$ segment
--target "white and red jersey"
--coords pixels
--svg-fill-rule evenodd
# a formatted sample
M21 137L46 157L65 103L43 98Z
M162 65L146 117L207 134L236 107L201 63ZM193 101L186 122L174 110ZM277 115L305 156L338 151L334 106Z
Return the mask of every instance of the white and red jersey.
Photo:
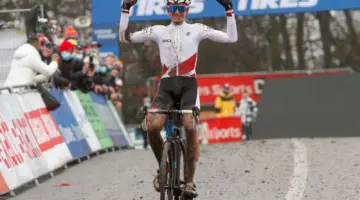
M205 25L198 23L193 24L183 23L179 25L176 25L172 23L166 26L160 25L152 26L131 34L129 39L133 43L139 43L149 41L153 41L157 43L159 47L161 63L163 68L162 71L162 78L173 76L181 76L196 77L196 67L198 52L198 47L201 40L208 39L216 42L225 43L233 43L238 40L238 36L236 23L233 11L226 12L227 20L227 28L226 32L215 30ZM127 43L125 36L125 32L128 26L129 20L129 11L123 10L120 21L120 26L119 30L120 36L120 41Z

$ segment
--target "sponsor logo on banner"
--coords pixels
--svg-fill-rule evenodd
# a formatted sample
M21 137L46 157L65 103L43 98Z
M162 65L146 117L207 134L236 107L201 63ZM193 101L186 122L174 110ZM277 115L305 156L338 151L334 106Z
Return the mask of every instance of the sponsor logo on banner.
M324 71L309 73L305 72L297 73L292 72L280 73L266 73L268 74L260 73L245 74L222 76L224 75L208 75L202 76L200 75L197 77L199 89L200 101L203 104L214 104L216 97L222 92L222 87L225 83L229 83L231 86L231 93L235 96L236 101L241 101L242 93L246 91L251 95L249 96L255 100L255 101L259 101L265 85L266 80L269 79L285 78L310 76L338 74L351 73L351 70L343 70Z
M110 28L107 28L103 29L95 29L94 32L95 37L96 35L97 40L112 40L117 39L117 33L113 31L114 30Z
M126 144L127 144L125 139L123 135L121 133L120 129L115 120L115 119L112 114L107 103L107 99L102 96L94 93L90 93L90 96L93 101L93 104L98 115L102 121L105 130L111 138L115 146L122 146Z
M360 1L356 0L349 1L329 0L234 0L233 3L235 16L250 16L259 15L280 14L304 12L311 12L335 10L353 9L360 8ZM139 0L136 5L133 6L130 11L131 16L128 20L132 21L144 21L165 20L169 20L164 0ZM118 23L121 15L119 7L121 0L106 0L106 5L103 0L92 0L92 7L97 9L92 9L92 20L93 24L106 23L114 24ZM225 17L223 8L214 0L193 0L188 17L188 19L221 17Z
M91 125L88 120L83 108L78 98L74 92L70 91L65 91L67 92L64 92L65 97L70 107L73 112L74 116L76 119L79 126L89 145L92 152L98 151L100 148L100 144L93 129L92 129Z
M203 136L202 141L205 141L210 144L228 142L237 142L242 140L243 133L242 135L241 121L240 117L225 117L223 118L215 118L201 119Z
M41 114L40 117L43 122L47 132L46 132L50 138L54 146L55 145L60 144L64 142L64 139L63 139L59 130L54 120L47 109L45 108L43 108L39 110Z
M58 125L61 133L71 153L74 158L80 158L85 156L91 151L89 146L83 135L74 115L66 99L65 98L64 93L59 91L55 89L49 89L49 92L62 104L59 108L51 112L54 119Z
M91 98L89 93L83 93L79 91L74 92L76 93L81 103L89 121L100 143L102 149L107 148L113 146L113 142L110 137L107 133L103 124L95 108L95 106Z
M46 129L44 124L41 118L41 115L40 110L37 110L30 112L27 114L27 118L30 124L35 135L35 137L38 143L39 143L40 149L44 152L52 148L53 146L50 139L49 134Z
M31 128L29 125L27 120L23 117L24 118L14 119L12 120L13 130L12 130L14 138L13 142L17 144L22 153L26 153L30 159L36 158L40 157L42 153L38 145L37 144L32 132Z
M2 163L8 168L12 168L24 163L24 159L21 154L27 155L31 159L37 158L41 157L42 153L35 140L33 137L33 134L28 122L25 118L12 119L11 124L8 123L0 118L0 163Z
M100 43L101 44L100 51L102 56L105 54L112 54L117 56L119 55L118 38L118 29L116 23L116 22L112 23L93 23L92 27L93 27L92 35L93 35L94 40Z
M9 129L5 121L1 123L0 132L0 143L1 147L0 150L1 162L3 162L7 168L12 168L24 163L24 160L19 152L15 151L15 147L10 137L12 131L10 130Z
M243 11L247 10L250 5L250 10L260 10L271 9L269 10L275 9L279 9L300 8L307 8L314 7L318 5L318 0L239 0L238 3L238 11Z

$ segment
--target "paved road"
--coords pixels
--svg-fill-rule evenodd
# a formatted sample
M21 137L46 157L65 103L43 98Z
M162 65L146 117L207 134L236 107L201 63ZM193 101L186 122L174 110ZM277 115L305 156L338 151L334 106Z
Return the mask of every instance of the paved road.
M200 200L217 200L221 199L232 200L244 199L249 200L278 200L282 199L293 200L307 199L312 200L351 200L360 199L360 139L303 139L297 142L291 139L260 141L251 141L244 143L238 143L202 146L202 151L196 178ZM140 150L113 152L99 156L75 166L36 187L30 189L11 199L16 200L131 200L147 200L158 199L158 194L152 189L152 180L156 170L153 168L156 164L151 151ZM68 183L72 185L64 188L56 186L63 183Z

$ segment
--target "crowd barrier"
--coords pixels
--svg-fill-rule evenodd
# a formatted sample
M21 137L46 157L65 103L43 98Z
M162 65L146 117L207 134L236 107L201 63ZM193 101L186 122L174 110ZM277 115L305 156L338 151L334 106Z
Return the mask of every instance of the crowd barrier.
M120 119L113 104L102 96L92 93L83 93L79 91L63 91L52 88L48 90L57 100L61 102L61 106L54 111L48 111L38 91L30 89L22 90L16 93L3 89L0 98L0 194L10 193L11 195L15 195L14 190L25 184L33 181L38 184L38 178L48 174L53 177L53 171L63 167L67 167L68 162L78 161L82 158L89 158L91 154L96 153L102 150L108 151L109 149L120 148L133 147L133 141L130 139L123 123Z

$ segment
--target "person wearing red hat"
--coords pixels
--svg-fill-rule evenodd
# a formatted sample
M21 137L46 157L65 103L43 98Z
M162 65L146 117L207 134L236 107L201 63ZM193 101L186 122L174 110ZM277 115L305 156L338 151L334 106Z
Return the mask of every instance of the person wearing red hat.
M77 40L79 36L78 33L73 26L68 26L66 30L65 35L64 41L60 44L59 49L60 54L61 52L61 56L64 61L68 61L72 60L72 54L74 51L77 44Z
M62 60L65 61L71 61L72 59L72 53L74 52L75 48L75 47L70 41L66 40L65 39L59 47L59 51L61 55Z
M74 70L73 59L73 53L75 50L75 45L68 40L64 40L59 47L59 49L58 49L61 56L61 58L59 68L60 73L62 77L68 79L66 80L71 80L72 78L72 74Z
M63 52L70 52L72 53L75 49L75 45L73 44L68 40L64 40L59 47L59 51L60 53Z

